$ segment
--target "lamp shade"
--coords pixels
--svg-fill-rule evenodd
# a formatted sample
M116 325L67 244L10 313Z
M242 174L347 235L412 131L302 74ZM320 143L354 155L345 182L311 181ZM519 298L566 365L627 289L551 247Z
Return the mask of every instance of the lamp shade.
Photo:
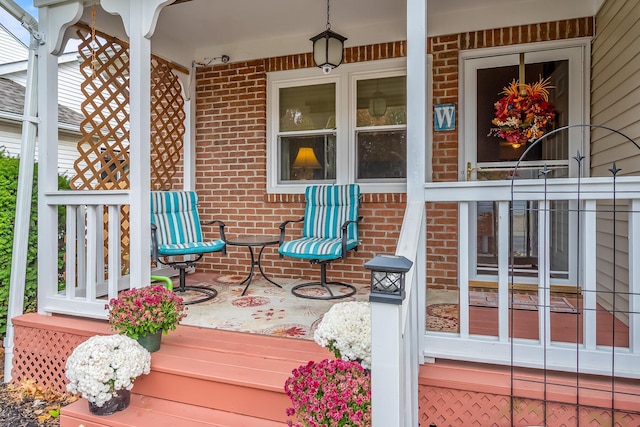
M292 166L293 168L308 169L321 169L322 167L317 158L312 147L300 147L297 154Z
M343 50L344 42L347 38L328 29L310 39L313 43L313 53L314 63L326 73L330 72L334 68L338 67L341 63L343 59Z

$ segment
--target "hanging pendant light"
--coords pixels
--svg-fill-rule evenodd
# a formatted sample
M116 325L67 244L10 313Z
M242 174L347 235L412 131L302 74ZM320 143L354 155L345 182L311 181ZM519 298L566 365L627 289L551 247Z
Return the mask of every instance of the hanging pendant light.
M327 74L340 65L343 59L344 42L348 39L341 35L331 31L330 18L330 11L329 0L327 0L327 19L326 30L310 39L313 44L313 57L315 65L322 69L325 74Z
M387 102L385 94L379 90L379 79L376 79L376 90L371 96L369 103L368 111L371 117L378 118L384 116L386 112L387 108Z

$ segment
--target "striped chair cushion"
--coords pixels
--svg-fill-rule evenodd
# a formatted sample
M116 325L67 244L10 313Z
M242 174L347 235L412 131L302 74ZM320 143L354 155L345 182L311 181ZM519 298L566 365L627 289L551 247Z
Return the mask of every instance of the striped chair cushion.
M307 187L305 193L306 203L303 231L303 237L336 238L341 238L341 227L346 220L357 220L360 194L358 184L346 185L313 186ZM358 233L357 224L352 224L348 230L348 239L357 239Z
M279 247L279 253L295 258L324 260L329 259L336 259L342 256L341 238L325 239L327 238L304 238L285 242ZM347 251L355 248L359 243L357 239L349 239L347 242Z
M296 258L326 260L335 259L342 256L342 225L349 220L357 221L360 195L359 186L355 184L348 185L308 186L305 193L306 199L305 218L303 226L303 238L285 242L279 248L280 254ZM359 243L357 223L353 223L348 226L347 239L347 251L357 247Z
M151 192L151 223L157 226L156 236L158 245L158 251L160 255L179 255L220 251L226 244L220 239L204 242L197 207L198 199L196 193L191 191L164 191L162 192Z

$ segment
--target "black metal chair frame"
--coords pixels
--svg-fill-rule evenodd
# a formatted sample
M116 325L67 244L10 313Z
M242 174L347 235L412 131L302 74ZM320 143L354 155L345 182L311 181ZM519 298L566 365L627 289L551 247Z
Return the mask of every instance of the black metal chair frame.
M342 225L341 230L342 248L340 257L331 259L309 259L310 264L320 264L320 281L307 282L296 285L291 290L292 294L298 297L310 299L325 300L329 300L346 298L354 295L358 291L353 285L336 281L327 282L326 278L327 274L326 272L328 264L338 259L346 260L347 254L347 248L348 226L353 223L358 223L364 218L360 215L356 221L354 220L345 221ZM318 286L324 288L328 295L322 296L305 295L304 293L299 292L299 290ZM280 246L284 241L287 225L294 223L299 223L304 221L304 217L296 220L287 220L280 224ZM345 294L335 294L330 286L349 289ZM352 249L357 252L358 246ZM282 253L279 258L283 258Z
M179 286L174 288L174 292L179 293L190 291L203 294L203 297L195 300L183 302L186 305L195 304L211 300L217 296L217 290L202 286L186 285L186 270L193 267L203 257L205 253L198 253L182 255L165 255L159 254L157 239L157 226L151 223L152 260L163 265L169 266L179 271ZM224 229L225 225L221 220L211 220L213 221L202 222L199 224L204 225L218 224L220 233L221 239L226 242ZM184 259L177 261L162 260L165 258L177 257L184 257ZM226 255L226 246L221 249L222 255ZM190 256L195 256L195 258L187 259Z

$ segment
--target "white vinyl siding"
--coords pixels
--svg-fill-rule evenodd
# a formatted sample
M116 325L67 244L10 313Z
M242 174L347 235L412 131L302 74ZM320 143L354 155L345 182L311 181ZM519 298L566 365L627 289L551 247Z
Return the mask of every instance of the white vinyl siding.
M58 100L59 104L68 107L77 112L81 112L81 104L85 99L85 98L80 89L83 77L79 70L79 65L77 59L77 54L69 54L68 60L63 63L60 63L58 69L58 79L59 85Z
M60 135L58 150L58 173L70 177L75 175L73 168L74 162L78 156L77 145L80 136L66 135ZM12 157L20 157L21 147L21 130L19 122L15 124L0 123L0 149ZM38 158L37 144L36 146L36 162Z
M635 0L606 0L596 17L596 28L592 51L591 124L603 125L621 132L636 141L640 141L640 42L640 4ZM611 176L610 171L613 161L620 170L619 175L640 175L640 150L630 142L618 135L605 130L596 129L592 131L591 152L591 176ZM598 218L598 242L597 283L600 296L599 302L607 309L613 308L613 299L607 291L613 291L614 286L613 279L613 230L611 214L601 213ZM623 214L619 213L617 218L620 222L616 226L616 279L615 289L618 295L615 304L616 311L628 312L628 296L624 295L628 290L627 282L629 261L626 234L627 224ZM618 315L621 320L628 322L628 315ZM598 210L612 207L603 205ZM622 211L626 206L619 206Z
M27 60L28 54L28 48L20 41L10 33L7 29L0 25L0 64L4 64Z

